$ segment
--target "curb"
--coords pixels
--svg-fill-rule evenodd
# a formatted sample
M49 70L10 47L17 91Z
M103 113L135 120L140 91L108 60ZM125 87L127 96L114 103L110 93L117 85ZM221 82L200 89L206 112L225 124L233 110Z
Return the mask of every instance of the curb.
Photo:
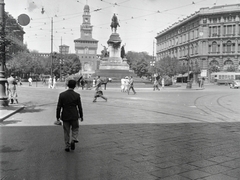
M2 122L7 118L20 111L24 109L25 107L26 106L23 106L19 107L14 110L6 110L8 111L12 111L8 113L4 113L6 114L0 117L0 122Z

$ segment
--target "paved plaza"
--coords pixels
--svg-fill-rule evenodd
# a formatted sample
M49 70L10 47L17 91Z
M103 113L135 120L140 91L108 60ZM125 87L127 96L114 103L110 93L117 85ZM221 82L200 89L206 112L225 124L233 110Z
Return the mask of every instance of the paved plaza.
M24 105L24 109L8 117L1 122L0 151L0 157L1 167L0 178L12 180L16 179L27 180L37 179L42 180L116 180L120 179L125 180L187 180L191 179L212 180L235 180L240 179L240 125L239 121L240 109L240 89L231 89L227 86L206 85L204 90L195 86L191 89L186 89L184 84L180 87L173 88L167 87L159 91L153 91L150 86L146 88L136 84L137 95L121 93L119 87L109 86L103 93L108 98L108 102L98 98L97 103L92 103L94 90L75 90L81 94L84 113L84 121L80 126L79 142L75 150L68 153L64 151L63 131L62 127L53 125L55 120L56 106L58 95L65 88L49 89L40 85L31 87L24 85L18 88L19 99L20 105L13 105L16 109Z

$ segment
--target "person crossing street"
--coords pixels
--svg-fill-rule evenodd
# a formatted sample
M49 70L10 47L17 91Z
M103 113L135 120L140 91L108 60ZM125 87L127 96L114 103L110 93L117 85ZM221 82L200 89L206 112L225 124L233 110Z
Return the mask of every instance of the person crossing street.
M96 92L94 96L93 102L96 102L97 98L100 97L104 99L106 102L107 100L107 98L103 96L103 92L101 87L102 83L102 79L101 81L100 76L98 76L96 82L95 88Z
M134 81L132 76L131 75L129 82L128 95L130 91L132 88L133 93L136 94L136 91L134 89L134 83L133 85Z

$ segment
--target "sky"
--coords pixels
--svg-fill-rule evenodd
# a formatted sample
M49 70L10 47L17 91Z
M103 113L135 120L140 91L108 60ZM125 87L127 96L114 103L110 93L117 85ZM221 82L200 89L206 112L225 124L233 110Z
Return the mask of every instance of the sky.
M156 55L156 42L155 38L158 33L175 23L200 10L200 8L206 7L210 7L229 4L240 4L240 0L155 0L4 0L5 4L5 11L9 13L16 19L22 14L27 14L31 19L29 24L25 26L22 26L25 32L24 37L24 42L31 51L35 50L41 53L51 53L51 19L53 19L53 51L59 52L59 45L66 45L70 46L70 53L75 53L74 40L80 38L80 25L84 22L82 17L85 4L90 6L91 24L93 27L92 37L98 41L98 54L103 50L102 46L107 46L107 42L112 32L110 26L112 17L114 13L117 14L120 26L117 30L122 40L122 45L125 44L125 51L146 52L150 55ZM43 9L45 13L41 13Z

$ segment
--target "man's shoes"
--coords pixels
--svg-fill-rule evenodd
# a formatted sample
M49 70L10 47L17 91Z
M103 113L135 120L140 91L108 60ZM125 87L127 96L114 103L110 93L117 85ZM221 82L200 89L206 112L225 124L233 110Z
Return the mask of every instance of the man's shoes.
M68 147L66 147L65 150L66 152L70 152L70 148Z
M75 141L72 141L70 147L71 145L71 150L75 150Z

